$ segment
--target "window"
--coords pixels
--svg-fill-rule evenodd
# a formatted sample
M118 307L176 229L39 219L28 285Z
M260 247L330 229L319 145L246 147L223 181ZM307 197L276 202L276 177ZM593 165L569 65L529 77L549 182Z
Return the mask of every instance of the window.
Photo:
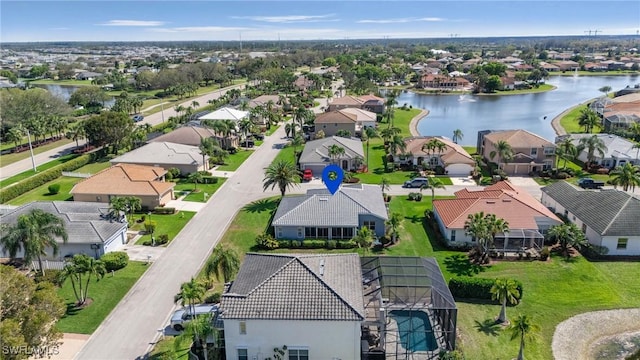
M337 239L342 238L342 228L338 228L334 227L335 228L331 228L331 235L332 239Z
M283 232L281 227L278 227L277 230L277 238L282 238L283 236Z
M587 227L586 224L582 224L582 232L586 234Z
M237 349L238 360L248 360L248 349Z
M314 227L306 227L305 230L305 237L308 238L316 238L316 228Z
M537 148L531 148L531 150L530 155L533 156L537 156Z
M298 227L297 232L297 237L300 238L304 238L303 233L303 229L302 227Z
M309 351L306 349L293 349L289 348L288 350L289 354L289 360L308 360L309 358Z
M618 239L617 248L618 250L622 250L627 249L628 238L620 238Z
M326 239L328 238L329 230L328 228L317 228L317 238L320 239Z
M241 335L245 335L246 333L246 321L240 321L239 324L239 331Z
M455 241L456 237L456 230L451 230L451 234L450 239L451 241Z
M555 149L552 147L545 147L544 150L544 154L547 155L554 155L555 153Z
M376 225L375 221L364 221L363 224L364 227L368 227L371 231L375 232L376 226Z
M353 238L354 235L353 228L343 228L343 238L345 239L349 239Z

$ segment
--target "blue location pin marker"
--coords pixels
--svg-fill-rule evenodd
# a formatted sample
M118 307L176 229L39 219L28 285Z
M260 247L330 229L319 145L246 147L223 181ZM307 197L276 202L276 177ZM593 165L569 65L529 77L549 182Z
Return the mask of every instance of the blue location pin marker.
M323 169L322 177L323 181L327 188L331 192L332 196L339 188L344 176L343 170L339 166L335 165L328 165Z

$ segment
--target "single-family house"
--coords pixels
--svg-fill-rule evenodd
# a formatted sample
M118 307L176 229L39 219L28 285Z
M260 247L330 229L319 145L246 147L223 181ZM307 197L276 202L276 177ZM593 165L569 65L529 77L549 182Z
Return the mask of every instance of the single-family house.
M398 164L410 164L417 167L423 166L425 164L432 169L441 165L449 176L469 176L475 168L476 162L462 147L446 137L436 136L422 136L418 137L410 137L403 140L406 146L405 151L400 152L394 156L394 161ZM444 145L441 149L429 149L425 145L434 140L437 140Z
M543 234L552 226L563 223L556 215L527 192L514 186L507 181L502 181L481 190L471 190L465 189L455 192L456 199L436 199L433 203L434 215L443 236L450 245L476 244L476 239L466 233L464 227L469 215L478 213L491 214L508 222L509 228L508 233L501 233L496 236L494 246L499 251L517 251L531 248L539 250L543 245L544 238Z
M349 95L333 99L328 105L327 111L334 111L343 109L348 108L357 108L365 110L379 114L383 113L385 109L384 99L371 94L358 97Z
M359 108L344 108L346 109L335 110L317 114L314 123L316 132L322 130L325 134L325 136L331 136L335 135L340 131L348 131L352 137L362 132L363 128L370 127L375 127L376 123L376 114Z
M361 359L361 324L365 316L360 257L356 254L269 254L247 253L236 278L222 295L220 307L224 328L226 359L232 360L263 359L272 356L274 349L286 345L287 359Z
M224 107L204 115L203 115L198 118L200 120L208 120L212 121L219 120L231 120L237 122L241 120L249 117L249 112L235 109L230 107Z
M639 154L640 149L634 147L635 143L619 136L610 134L573 134L558 137L557 142L563 141L568 136L574 145L579 146L580 139L595 136L602 141L605 147L603 155L594 151L594 162L604 167L611 168L624 165L626 162L636 165L640 164ZM588 153L587 149L583 149L578 156L578 160L585 163L588 161L587 157Z
M173 199L173 189L176 183L164 181L164 177L167 172L165 168L122 163L101 171L77 183L70 192L73 196L74 201L96 202L109 203L112 197L124 197L131 196L140 198L142 207L150 209L163 205Z
M79 73L75 76L77 80L92 80L103 77L104 75L100 73L87 71L84 71Z
M353 238L359 228L367 226L376 237L382 237L386 231L385 222L388 218L387 211L380 186L374 185L357 184L341 186L333 195L326 189L309 189L305 195L286 196L281 201L272 222L276 239L287 239L303 241L305 239L330 239L337 240Z
M366 94L368 95L363 95L358 98L362 101L362 109L371 112L378 114L383 114L385 107L385 99L371 94Z
M51 248L46 249L47 255L42 257L51 260L59 259L77 254L85 254L97 258L106 253L120 249L127 241L126 233L128 226L126 221L118 222L108 216L109 210L107 204L92 202L64 201L38 201L26 204L7 212L0 217L0 223L11 225L16 223L21 215L28 215L33 209L38 209L54 215L62 219L68 236L67 242L63 243L62 239L58 239L58 256L54 257ZM9 257L9 252L2 247L2 257ZM20 250L15 257L21 258L24 254Z
M564 181L560 181L542 188L542 203L556 213L562 214L570 221L576 224L584 232L589 243L607 249L607 255L621 256L619 255L636 256L640 255L640 200L632 195L622 191L612 189L600 190L584 190L576 187Z
M419 78L416 86L420 88L436 89L449 90L462 90L469 89L471 83L466 79L462 77L453 77L445 75L435 74L424 74Z
M170 143L194 146L199 147L203 138L210 138L216 140L223 149L237 148L239 146L238 142L238 138L236 135L224 136L217 135L212 129L206 127L193 125L195 126L182 126L166 134L161 135L150 140L150 142L166 142Z
M591 108L600 114L603 120L603 124L605 131L611 131L619 129L627 129L634 123L640 123L640 92L632 92L621 96L617 96L611 99L604 97L597 100L590 104L590 108Z
M555 64L560 68L561 71L575 71L580 69L580 64L574 61L570 60L563 60L565 61L560 61Z
M335 136L325 138L306 142L303 152L299 159L300 170L311 170L315 177L321 177L322 172L325 167L335 162L339 166L344 170L349 171L357 170L363 164L364 155L362 141L356 138L347 138ZM329 154L329 149L334 145L344 149L344 154L334 159Z
M180 170L181 174L187 174L198 171L205 170L205 164L208 160L208 157L201 154L199 147L166 142L150 142L150 143L110 160L112 165L121 164L121 163L154 166L159 166L167 170L172 168L176 168Z
M304 75L299 75L294 82L293 85L296 89L302 92L306 92L314 87L314 81L311 80Z
M252 109L259 106L266 108L268 103L271 102L273 109L280 109L283 107L280 103L280 96L276 95L262 95L253 99L248 102L248 107Z
M485 130L478 132L477 152L482 155L485 160L495 162L500 161L501 168L509 175L525 175L529 173L553 168L555 161L555 144L535 134L525 130L520 129L518 130ZM504 141L511 146L512 156L508 159L500 159L497 150L497 143Z

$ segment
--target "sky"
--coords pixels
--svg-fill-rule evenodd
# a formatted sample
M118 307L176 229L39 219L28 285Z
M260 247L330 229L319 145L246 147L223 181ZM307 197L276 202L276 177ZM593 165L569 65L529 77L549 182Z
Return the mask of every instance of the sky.
M640 30L640 0L591 0L543 1L533 0L487 1L435 1L429 0L399 1L353 0L331 1L156 1L71 1L13 1L1 0L0 5L0 42L69 41L165 41L188 40L228 41L249 40L309 40L334 39L480 37L580 35L597 30L599 35L636 35Z

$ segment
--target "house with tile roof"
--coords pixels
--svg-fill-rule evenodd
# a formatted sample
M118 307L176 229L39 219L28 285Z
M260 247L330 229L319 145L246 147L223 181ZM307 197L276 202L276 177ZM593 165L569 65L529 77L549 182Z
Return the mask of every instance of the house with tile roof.
M565 181L560 181L542 188L542 203L556 213L562 214L570 221L574 223L583 230L589 243L608 249L607 255L620 256L620 255L635 256L640 255L640 200L632 195L625 192L613 189L599 190L587 190L578 188Z
M356 254L266 254L248 253L245 258L236 278L221 298L221 318L224 324L224 339L227 359L262 359L272 356L274 349L287 345L288 359L359 359L361 348L361 324L365 316L360 257Z
M594 160L597 164L611 169L629 163L636 165L640 165L640 148L634 148L635 143L619 136L611 134L602 133L598 134L573 134L560 136L555 140L558 143L569 137L574 145L578 146L580 139L595 136L602 141L605 146L603 157L597 152L594 153ZM585 148L578 156L578 160L586 164L588 152Z
M438 136L421 136L419 137L411 137L404 139L406 150L398 153L394 157L394 162L398 164L410 164L416 167L422 166L426 163L430 167L434 168L441 165L445 170L445 173L451 176L469 176L474 169L476 164L475 160L459 145L446 137ZM435 149L430 151L423 146L433 139L436 139L444 143L445 147L441 150Z
M54 215L62 219L68 235L68 240L66 244L60 238L58 242L59 249L57 257L53 257L51 249L47 249L47 254L43 259L54 260L77 254L84 254L97 258L106 253L120 249L127 241L126 233L128 226L127 222L118 222L108 217L108 205L102 203L90 202L62 201L39 201L29 203L8 211L0 217L0 224L15 224L20 216L27 214L34 209L39 209ZM8 257L9 253L2 247L0 254L4 257ZM24 253L18 252L16 257L21 258Z
M475 244L475 239L465 233L464 226L469 215L481 212L493 214L509 223L509 232L498 234L495 240L495 248L499 251L517 251L523 249L533 248L538 250L542 247L544 238L543 234L552 226L563 223L560 219L551 211L525 191L514 186L509 181L502 181L481 190L471 190L465 189L455 192L455 199L436 199L433 203L433 211L440 230L447 242L452 245Z
M230 107L224 107L199 117L198 120L209 120L213 121L218 120L231 120L237 122L241 120L249 117L249 112L235 109Z
M482 155L485 161L489 161L494 162L498 161L498 156L491 153L497 153L496 146L500 141L504 141L510 145L512 150L513 155L511 159L501 159L499 165L508 175L526 175L530 173L553 168L555 161L555 151L556 145L538 135L522 129L516 130L484 130L478 132L477 153Z
M151 209L165 204L173 198L173 189L176 183L164 181L164 177L167 172L164 168L123 163L115 165L99 172L77 183L70 192L73 196L74 201L96 202L109 203L112 197L123 197L132 196L140 199L142 207Z
M386 226L385 222L388 218L387 209L384 202L381 188L377 185L356 184L358 185L343 185L333 196L327 189L309 189L305 195L286 196L282 199L272 221L276 239L302 240L307 239L331 239L336 240L351 239L361 227L365 226L369 228L375 236L381 237L385 234Z
M226 136L220 136L211 129L201 126L182 126L172 131L149 140L149 142L166 142L199 147L203 138L210 138L216 140L224 150L234 147L239 148L238 137L234 135Z
M339 130L348 131L353 137L357 134L361 134L363 129L367 127L376 127L376 114L372 112L358 108L344 108L344 109L328 111L323 113L317 114L314 123L316 131L323 130L326 136L334 136Z
M179 169L182 174L189 174L193 172L204 170L204 164L208 161L208 157L201 154L199 147L166 142L150 142L150 143L110 160L111 164L114 165L123 163L162 167L167 170L174 168Z
M361 140L356 138L352 139L334 136L310 141L305 144L303 151L298 161L301 170L310 169L315 177L320 177L324 168L329 165L334 161L344 170L350 171L355 170L363 163L364 155L363 145ZM329 155L329 148L333 145L341 147L345 150L345 154L338 159L332 159Z
M368 94L359 97L348 95L342 97L334 98L328 105L328 111L332 111L349 108L357 108L369 111L377 114L381 114L385 111L384 99L376 96L372 94Z

